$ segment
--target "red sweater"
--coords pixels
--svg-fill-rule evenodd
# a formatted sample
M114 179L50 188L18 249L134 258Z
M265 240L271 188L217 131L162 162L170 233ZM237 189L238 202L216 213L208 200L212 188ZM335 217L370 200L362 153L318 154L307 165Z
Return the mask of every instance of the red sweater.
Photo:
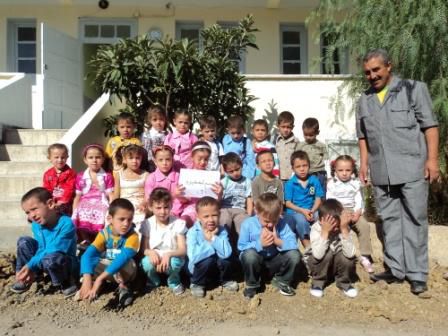
M52 193L54 200L63 203L71 203L74 197L75 182L76 174L74 170L67 165L62 169L60 174L57 173L55 168L53 167L49 169L44 173L43 180L43 187L50 191Z

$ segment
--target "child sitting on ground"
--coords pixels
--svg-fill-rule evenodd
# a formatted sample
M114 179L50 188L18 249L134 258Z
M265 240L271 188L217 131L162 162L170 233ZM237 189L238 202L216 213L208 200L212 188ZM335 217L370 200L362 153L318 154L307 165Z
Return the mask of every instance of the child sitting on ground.
M304 120L302 127L303 133L305 141L298 144L297 149L305 151L308 155L310 162L310 166L309 173L316 176L321 184L323 192L323 198L325 198L326 190L327 177L327 173L325 167L325 163L328 159L327 149L325 144L317 140L317 136L319 135L319 121L315 118L308 118Z
M108 142L105 148L105 153L108 159L112 161L110 163L108 166L114 170L118 170L122 167L116 162L115 155L118 148L131 144L141 145L140 139L134 137L135 129L135 123L134 118L131 114L126 112L122 112L117 116L116 121L116 129L119 135L112 137Z
M81 274L83 278L82 285L78 294L78 299L90 301L96 299L101 287L106 280L118 282L119 288L119 304L123 307L130 305L133 300L132 292L129 287L129 283L134 279L137 273L137 268L133 258L139 250L139 238L133 227L132 221L134 214L134 209L132 203L125 199L118 198L111 202L107 219L109 223L97 236L93 243L89 246L81 258Z
M243 165L242 175L251 180L252 180L255 175L255 159L251 141L245 136L244 123L243 119L239 116L230 116L227 121L227 128L228 134L225 135L222 141L225 154L232 152L236 153L242 159Z
M256 203L256 200L263 194L267 193L271 193L276 194L277 198L283 202L284 199L283 184L279 178L275 176L273 172L274 164L274 156L271 150L264 150L259 152L256 157L256 161L260 174L252 182L252 194L253 202Z
M352 157L348 155L340 155L331 165L331 172L332 178L328 181L327 190L327 199L333 198L337 200L343 205L344 209L351 214L350 226L358 237L361 256L359 261L367 273L373 273L372 261L372 248L370 236L370 225L363 215L364 208L364 204L360 181L357 177L356 165Z
M290 160L292 153L298 150L299 141L294 135L292 131L294 128L294 117L292 113L288 111L284 111L279 114L277 121L278 132L279 134L276 140L276 150L278 154L279 158L280 172L280 178L284 183L292 177L293 173L291 166Z
M323 194L322 187L317 177L309 174L310 161L306 152L298 150L291 155L291 165L295 174L288 181L285 185L285 198L286 214L293 217L295 221L289 221L290 225L294 224L296 226L291 228L296 234L305 248L309 246L310 225L317 219L317 210L320 205Z
M271 283L282 295L291 296L295 294L295 292L291 285L296 268L300 261L300 253L297 248L297 241L295 236L286 222L280 217L282 210L282 203L274 193L265 193L258 198L255 204L256 215L245 220L242 225L238 243L238 248L241 252L240 257L246 283L246 287L243 293L245 297L250 298L254 297L261 287L261 270L263 267L267 268L270 274L274 276Z
M46 188L38 187L27 192L21 199L22 207L31 223L31 228L34 238L28 237L20 237L17 243L16 281L11 288L11 292L22 293L28 290L33 282L45 272L50 276L53 287L60 288L65 298L74 295L77 289L76 284L79 269L79 265L76 255L76 230L70 217L60 214L55 207L55 202L50 192Z
M45 172L43 176L43 187L47 189L52 194L55 204L54 203L56 209L65 214L71 216L72 212L72 205L74 196L76 172L66 164L68 157L68 149L64 144L56 143L48 146L48 158L52 165L52 167Z
M319 298L323 296L324 289L331 279L335 279L337 287L342 290L347 297L353 298L357 296L358 292L351 284L351 280L355 271L355 247L351 238L349 225L351 218L351 213L344 211L341 203L334 199L328 199L322 203L319 209L319 221L312 226L311 233L311 254L308 260L308 264L312 280L312 286L310 290L311 295Z
M180 295L185 291L180 279L180 273L185 261L186 249L185 235L187 231L185 221L170 215L172 203L172 197L169 191L164 188L156 188L152 192L149 198L149 207L154 215L143 223L140 229L142 237L140 249L144 254L141 265L148 279L146 286L148 290L161 286L161 280L159 274L168 274L167 283L169 287L175 295Z
M269 140L269 127L267 121L262 119L257 119L259 120L255 120L252 126L252 144L255 155L259 152L269 150L273 153L274 161L273 174L278 177L279 175L279 161L275 146ZM260 171L257 167L256 171L256 175L260 175Z
M219 222L221 226L227 226L227 230L231 230L233 222L236 231L239 235L241 224L245 219L252 215L253 209L253 205L251 195L251 181L242 175L242 162L239 156L235 153L230 152L224 155L222 159L222 165L226 175L221 181L221 185L223 186L223 194L221 202L220 217L220 221Z
M220 159L224 154L224 150L222 144L218 141L216 137L217 131L217 126L215 118L212 116L207 116L200 119L199 122L201 134L202 135L201 140L205 141L209 145L211 149L211 153L208 164L207 170L212 171L220 171Z
M216 199L207 196L200 199L196 204L197 220L187 233L187 243L188 269L190 273L190 287L192 295L196 297L205 297L205 287L213 283L218 279L223 288L230 291L238 291L238 282L231 280L231 259L232 249L229 240L227 230L223 227L219 226L219 203Z

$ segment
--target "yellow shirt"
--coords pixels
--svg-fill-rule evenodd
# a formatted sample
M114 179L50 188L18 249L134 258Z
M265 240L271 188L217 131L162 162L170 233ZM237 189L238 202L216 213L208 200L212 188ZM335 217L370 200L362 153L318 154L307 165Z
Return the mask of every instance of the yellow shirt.
M377 96L381 104L383 103L388 90L388 86L385 86L381 91L377 93Z
M112 166L113 170L118 170L122 167L116 162L116 157L115 159L117 149L121 147L122 146L126 146L131 144L135 144L140 146L142 145L140 140L139 139L134 137L129 139L123 139L119 136L115 136L110 139L107 144L105 150L106 156L111 159L112 159Z

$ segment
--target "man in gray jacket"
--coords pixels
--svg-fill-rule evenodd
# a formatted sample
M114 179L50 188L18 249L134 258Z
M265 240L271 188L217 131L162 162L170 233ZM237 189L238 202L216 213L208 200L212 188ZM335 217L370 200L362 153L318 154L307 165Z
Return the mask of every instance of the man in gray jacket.
M372 275L372 281L401 282L406 278L410 283L412 293L419 294L427 291L428 261L428 228L427 211L428 183L439 178L438 154L438 125L432 111L432 102L426 85L422 82L400 79L392 73L392 65L386 50L376 49L367 53L363 60L363 70L370 87L360 98L357 113L357 134L359 141L361 163L359 175L362 182L367 183L368 172L370 168L370 175L379 215L383 222L384 254L386 272Z

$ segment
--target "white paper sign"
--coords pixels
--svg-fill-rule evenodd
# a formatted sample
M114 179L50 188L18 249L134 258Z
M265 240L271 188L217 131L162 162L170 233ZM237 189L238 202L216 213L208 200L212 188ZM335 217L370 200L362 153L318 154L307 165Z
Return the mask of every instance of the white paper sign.
M181 169L178 183L185 187L185 197L200 198L206 196L210 196L216 199L217 195L212 190L213 184L220 182L220 173L217 171L211 171L191 169Z

